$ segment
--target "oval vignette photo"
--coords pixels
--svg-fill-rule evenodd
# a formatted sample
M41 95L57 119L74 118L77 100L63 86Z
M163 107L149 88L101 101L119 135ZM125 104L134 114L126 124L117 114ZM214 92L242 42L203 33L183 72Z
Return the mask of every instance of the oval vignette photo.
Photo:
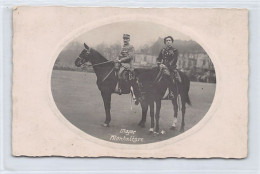
M189 35L165 26L149 22L133 21L127 21L104 25L84 33L72 39L60 52L54 64L51 77L51 90L54 101L61 114L74 126L92 137L114 143L125 144L145 144L163 141L175 137L192 128L206 115L214 99L216 84L216 77L214 65L206 51L194 40Z

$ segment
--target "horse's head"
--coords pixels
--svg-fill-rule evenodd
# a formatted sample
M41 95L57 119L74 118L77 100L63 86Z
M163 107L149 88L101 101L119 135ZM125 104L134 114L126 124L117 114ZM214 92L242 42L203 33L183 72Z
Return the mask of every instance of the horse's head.
M75 61L75 65L78 67L82 66L83 64L90 61L90 53L91 49L84 43L84 48L78 57Z

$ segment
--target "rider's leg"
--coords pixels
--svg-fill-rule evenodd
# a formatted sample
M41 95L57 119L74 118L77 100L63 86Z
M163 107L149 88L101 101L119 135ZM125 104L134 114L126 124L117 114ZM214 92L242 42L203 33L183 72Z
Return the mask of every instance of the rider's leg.
M131 85L133 89L134 94L136 98L135 103L136 105L140 104L138 103L142 101L142 99L141 92L137 82L135 81L133 81L133 83Z
M163 99L168 99L170 100L174 98L174 83L175 85L173 75L169 70L168 68L165 68L163 72L165 77L166 77L166 78L168 82L168 86L169 92L166 98Z
M114 92L120 95L121 95L122 91L121 92L120 81L121 80L120 73L120 69L116 69L116 71L115 72L118 79L118 81Z
M173 77L176 82L179 81L177 82L181 83L181 78L179 72L178 73L177 69L175 69L173 70L174 76Z
M166 77L168 77L168 85L169 93L167 97L169 99L173 99L174 98L175 90L174 86L175 86L173 75L172 74Z

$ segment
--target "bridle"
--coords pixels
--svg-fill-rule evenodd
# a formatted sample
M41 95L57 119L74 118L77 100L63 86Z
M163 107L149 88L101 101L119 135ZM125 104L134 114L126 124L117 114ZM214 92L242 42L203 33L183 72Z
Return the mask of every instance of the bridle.
M94 64L89 65L85 63L88 61L85 61L82 65L90 67L93 67L105 64L112 62L115 62L111 60L103 62L100 63ZM105 81L108 77L114 70L114 66L109 72L102 80L101 82ZM84 48L85 51L86 49L86 55L87 57L90 53L91 48L88 49ZM84 60L86 59L81 58L83 57L78 56L78 57L81 61Z
M86 64L86 66L92 67L90 66L94 67L99 65L108 64L106 63L115 62L111 60L108 61L95 64L89 65ZM91 48L88 49L84 48L84 50L88 51L86 52L86 56L89 55ZM84 60L82 57L78 56L79 59ZM84 64L87 62L83 63Z

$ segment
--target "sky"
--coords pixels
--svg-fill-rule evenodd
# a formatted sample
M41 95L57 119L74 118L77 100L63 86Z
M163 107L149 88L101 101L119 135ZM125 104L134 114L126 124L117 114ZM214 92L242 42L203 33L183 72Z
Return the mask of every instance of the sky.
M114 23L102 26L87 32L83 34L77 38L75 40L81 43L85 43L91 47L94 47L99 44L103 43L107 44L111 44L118 43L122 45L123 44L123 40L122 38L123 34L130 34L131 38L130 39L130 44L132 44L135 48L139 48L141 46L145 44L149 45L156 41L159 37L163 38L170 35L175 39L180 40L190 40L192 39L188 36L178 31L173 30L165 26L153 23L147 22L133 21L129 21L127 22L122 22Z

